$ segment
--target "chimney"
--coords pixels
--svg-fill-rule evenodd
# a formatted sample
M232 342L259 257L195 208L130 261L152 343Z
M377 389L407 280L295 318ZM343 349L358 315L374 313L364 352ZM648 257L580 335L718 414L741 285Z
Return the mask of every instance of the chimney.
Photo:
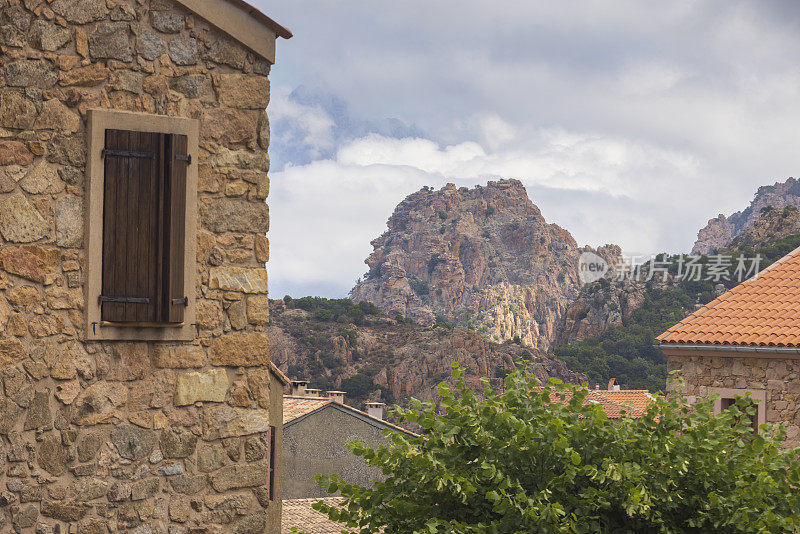
M609 380L608 387L608 391L620 391L620 387L618 383L616 378L612 378Z
M379 420L383 420L385 404L381 402L367 402L366 405L367 409L367 413L369 416Z
M326 395L332 400L337 403L344 404L344 402L345 392L341 391L326 391Z
M298 396L305 396L307 388L308 381L304 380L292 380L291 383L291 395Z
M305 392L305 396L308 397L321 397L321 390L319 389L306 388Z

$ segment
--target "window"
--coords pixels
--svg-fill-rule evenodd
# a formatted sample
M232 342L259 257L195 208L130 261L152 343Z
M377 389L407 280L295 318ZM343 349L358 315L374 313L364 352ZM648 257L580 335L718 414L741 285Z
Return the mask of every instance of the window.
M740 396L745 397L749 391L751 399L757 402L756 409L756 413L751 416L749 416L754 433L758 433L758 429L760 425L766 423L766 392L762 390L730 389L717 389L711 392L720 395L714 402L714 413L718 414L734 405L736 396Z
M193 120L133 113L92 110L89 116L88 208L87 301L87 339L124 339L189 340L194 338L196 193L197 165L191 154L197 151L198 124Z
M183 284L185 232L186 174L191 158L187 151L186 135L114 130L105 131L106 141L103 152L105 185L104 190L102 292L99 298L102 321L122 323L181 323L184 319L184 310L188 303Z
M269 448L267 453L268 459L268 486L269 500L274 501L276 497L275 485L276 475L276 450L277 430L275 426L270 426L269 433Z

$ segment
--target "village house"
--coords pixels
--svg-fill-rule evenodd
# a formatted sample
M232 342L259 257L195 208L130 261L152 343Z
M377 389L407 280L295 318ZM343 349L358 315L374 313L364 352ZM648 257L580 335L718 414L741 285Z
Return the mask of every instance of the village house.
M744 395L747 391L759 402L753 422L755 426L765 423L785 425L787 432L787 446L800 446L800 378L800 249L797 249L754 277L738 285L704 306L657 338L667 358L669 370L678 372L683 381L683 385L669 384L669 389L676 389L685 395L706 398L716 395L715 411L719 412L732 404L736 395Z
M0 0L0 337L0 531L29 533L133 531L142 532L279 532L281 509L282 394L287 379L270 363L267 333L268 190L269 80L277 39L292 37L287 30L241 0Z
M368 465L348 449L347 442L358 441L374 447L382 445L391 446L391 439L383 435L386 429L414 436L412 432L384 420L384 403L367 403L367 411L361 411L344 403L344 392L332 391L323 395L319 390L306 388L307 383L303 381L293 381L291 395L285 395L283 401L283 460L282 487L284 500L325 497L329 495L326 489L319 487L313 478L318 474L338 474L347 482L364 486L370 486L372 481L381 477L380 470Z

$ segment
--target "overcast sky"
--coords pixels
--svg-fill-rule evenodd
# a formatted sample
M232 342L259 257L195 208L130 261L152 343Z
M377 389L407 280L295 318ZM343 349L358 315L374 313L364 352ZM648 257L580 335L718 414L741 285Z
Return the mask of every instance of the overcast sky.
M708 218L745 208L758 187L797 175L800 115L800 2L713 0L627 1L503 1L253 0L260 9L295 33L291 41L279 40L269 112L272 128L270 293L275 298L290 295L344 296L367 267L362 262L371 251L369 242L384 231L386 220L401 199L425 185L439 188L448 182L472 186L500 177L521 179L546 219L570 230L580 245L620 244L626 252L687 252Z

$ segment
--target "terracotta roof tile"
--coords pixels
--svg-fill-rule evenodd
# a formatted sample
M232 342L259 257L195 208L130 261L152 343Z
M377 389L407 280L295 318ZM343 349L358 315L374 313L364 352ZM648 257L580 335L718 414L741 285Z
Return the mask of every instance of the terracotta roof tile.
M330 505L335 505L340 503L345 499L337 497L332 497L321 499L316 498L284 500L282 502L282 511L281 528L282 534L290 534L292 527L296 527L300 530L313 534L340 534L344 529L341 523L333 522L325 515L313 509L312 505L321 500Z
M329 398L290 396L284 396L283 403L283 423L285 424L298 418L308 414L334 401Z
M696 344L781 347L800 347L800 268L800 249L796 249L755 277L738 285L704 306L659 336L657 340L666 345Z
M587 396L584 400L584 405L592 403L599 404L604 410L610 419L618 419L626 415L636 418L641 417L643 413L656 398L646 390L592 390L590 389ZM565 390L563 403L568 403L571 398L571 393ZM562 402L554 392L550 397L552 402Z

